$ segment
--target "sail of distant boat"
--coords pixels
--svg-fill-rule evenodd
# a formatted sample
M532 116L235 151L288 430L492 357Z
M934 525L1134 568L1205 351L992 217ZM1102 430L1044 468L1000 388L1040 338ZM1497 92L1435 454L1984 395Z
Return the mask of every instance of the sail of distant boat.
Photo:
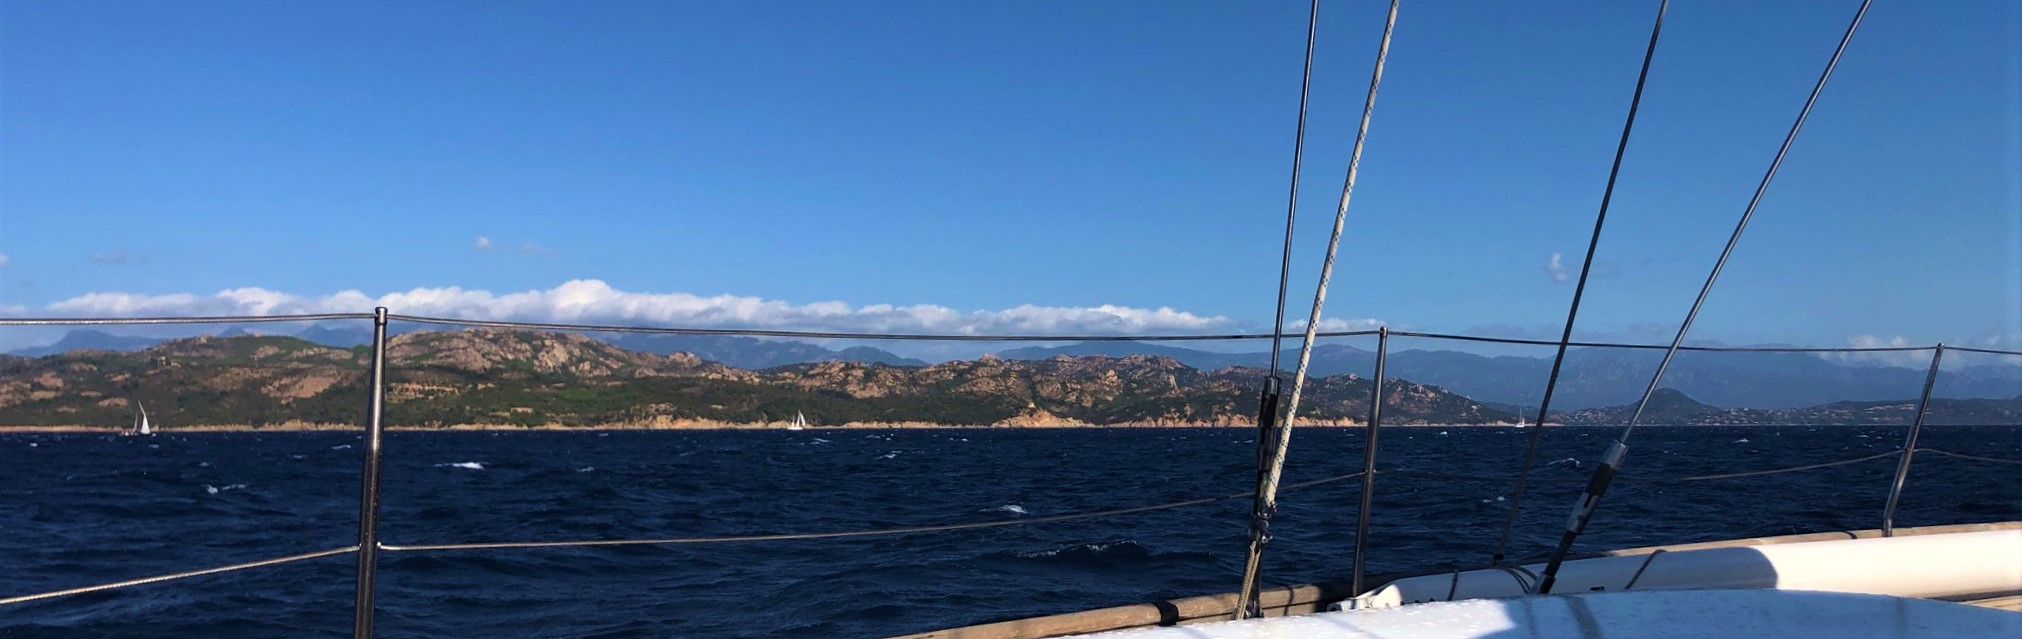
M792 423L788 426L788 430L803 430L806 426L807 423L804 416L800 411L796 411L795 417Z
M136 402L136 406L138 410L135 422L130 434L137 435L154 435L154 430L146 413L144 406Z

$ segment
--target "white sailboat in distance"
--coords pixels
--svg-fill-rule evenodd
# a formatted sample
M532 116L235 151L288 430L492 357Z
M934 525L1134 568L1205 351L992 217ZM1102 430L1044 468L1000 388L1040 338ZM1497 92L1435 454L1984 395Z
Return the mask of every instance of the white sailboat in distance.
M154 429L149 420L144 408L145 407L136 401L138 412L133 426L127 434L131 436L152 436L154 433Z
M795 418L786 429L795 431L804 430L807 424L804 416L800 411L796 411Z

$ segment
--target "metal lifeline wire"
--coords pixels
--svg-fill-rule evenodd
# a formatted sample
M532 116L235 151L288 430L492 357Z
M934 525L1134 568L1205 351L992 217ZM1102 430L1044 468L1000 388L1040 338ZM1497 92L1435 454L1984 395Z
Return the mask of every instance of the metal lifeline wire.
M1492 555L1491 564L1498 564L1503 561L1526 491L1526 483L1533 468L1558 379L1568 350L1585 289L1588 283L1596 253L1612 198L1640 106L1640 102L1659 40L1669 0L1660 0L1638 76L1583 260L1534 425L1531 427L1520 471L1516 479L1506 519Z
M10 605L66 596L89 593L235 571L284 564L359 551L357 545L326 550L184 572L180 572L82 587L12 597L0 598L0 605Z
M677 538L515 542L490 542L402 545L381 545L388 552L525 548L700 544L832 539L885 536L1031 525L1100 518L1175 509L1240 499L1252 496L1249 491L1145 506L1036 517L964 523L847 531ZM1303 488L1328 484L1359 478L1364 474L1358 472L1286 485L1287 489Z
M1617 475L1618 480L1639 483L1686 483L1722 480L1791 473L1856 464L1901 455L1904 451L1898 449L1849 459L1769 469L1728 473L1671 477L1644 477L1627 474ZM1420 471L1393 469L1382 469L1379 474L1467 481L1493 482L1498 483L1511 481L1511 477L1466 474L1432 471ZM1540 483L1569 484L1587 482L1582 478L1550 478L1531 480ZM1929 449L1921 449L1920 452L1936 452Z
M1072 342L1133 341L1258 341L1272 339L1271 333L1092 335L1001 334L922 334L813 331L508 321L390 314L388 320L431 325L533 330L696 335L717 335L790 338L925 341L1049 341ZM304 322L342 320L373 320L373 312L323 314L153 317L28 317L0 318L0 326L143 325ZM1929 351L1935 346L1798 347L1782 346L1683 346L1678 351L1715 352L1808 353L1867 353ZM1520 338L1393 330L1391 336L1496 344L1553 346L1558 341ZM1657 350L1667 349L1665 344L1573 341L1570 346ZM1319 338L1376 336L1377 330L1317 331ZM2022 351L1946 346L1946 350L2022 357Z
M1380 82L1394 32L1400 0L1391 0L1349 162L1305 333L1281 430L1275 438L1269 467L1257 485L1261 512L1275 512L1275 497L1305 380L1317 338L1316 334L1358 171ZM1234 615L1239 619L1246 617L1251 599L1257 594L1253 586L1260 569L1262 548L1268 539L1252 527L1246 561Z
M2022 459L2007 459L1970 455L1957 453L1936 449L1920 448L1915 452L1934 454L1966 460L1991 463L2014 465L2022 465Z
M862 332L637 326L467 319L393 314L388 316L390 320L422 324L530 330L547 330L690 335L721 335L813 339L842 339L916 341L1046 341L1077 342L1133 341L1226 341L1271 339L1270 333L1191 334L1165 335L1134 335L954 334L874 333ZM1330 337L1358 336L1374 334L1374 330L1327 332Z
M1269 369L1259 392L1256 443L1256 481L1261 483L1278 431L1282 381L1280 374L1282 344L1300 180L1302 175L1302 164L1320 1L1312 0L1310 6L1290 180L1288 191L1280 268L1269 357ZM1268 539L1271 514L1259 493L1252 505L1251 526L1261 538ZM1261 615L1257 600L1251 599L1247 614L1254 616ZM1245 588L1254 590L1254 582Z
M622 540L588 540L394 545L377 543L378 550L397 552L607 546L698 544L850 538L989 528L1100 518L1181 508L1250 497L1248 491L1220 496L1171 502L1148 506L1065 514L1042 517L942 525L839 532ZM1 598L0 605L17 604L296 562L359 551L356 545L328 550L53 591ZM1735 473L1655 478L1621 475L1619 479L1632 482L1675 483L1723 480L1806 471L1871 461L1903 453L1900 449L1877 454L1830 462ZM1383 469L1378 473L1464 481L1507 482L1510 478L1441 472ZM1295 490L1361 478L1364 474L1359 472L1282 485L1281 490ZM1961 454L1922 447L1918 452L1999 464L2022 465L2022 459L2005 459ZM1565 483L1585 480L1555 478L1535 481Z
M368 319L374 319L374 313L325 313L319 314L232 316L90 318L0 318L0 326L115 325L193 324L290 322Z
M1664 374L1759 205L1776 173L1871 5L1872 0L1863 0L1760 182L1651 379L1622 433L1607 449L1581 501L1575 510L1545 569L1539 590L1540 594L1549 594L1557 573L1572 545L1590 521L1600 500L1627 453L1626 444L1662 379Z
M1109 517L1182 508L1251 497L1251 492L1245 492L1145 506L1027 518L956 524L832 532L678 538L517 542L494 542L398 545L375 543L376 549L392 552L546 548L565 547L699 544L828 539L883 536L1029 525ZM356 545L340 548L196 570L12 597L0 598L0 606L156 583L193 577L289 563L360 551ZM1307 488L1355 479L1363 475L1357 472L1285 485L1286 490Z

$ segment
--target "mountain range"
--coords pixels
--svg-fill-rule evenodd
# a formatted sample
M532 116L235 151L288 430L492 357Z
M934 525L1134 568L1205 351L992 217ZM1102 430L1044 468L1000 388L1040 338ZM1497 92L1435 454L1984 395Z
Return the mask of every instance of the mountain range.
M877 348L856 346L835 350L801 341L767 340L743 336L602 332L589 334L597 339L625 349L658 354L687 353L738 368L759 369L802 363L825 361L847 361L905 366L925 366L929 362L900 356ZM163 342L168 338L118 335L96 330L81 329L68 332L54 344L13 350L5 354L38 357L80 350L139 351ZM345 348L369 344L373 333L368 327L313 324L292 335L318 345ZM217 335L223 337L271 333L262 327L258 330L230 325ZM391 335L432 331L427 327L407 325L388 328Z
M1918 403L1913 400L1879 401L1844 401L1797 409L1766 409L1724 408L1702 403L1676 390L1666 388L1654 392L1640 423L1668 425L1901 425L1913 423ZM1954 399L1932 398L1925 423L1936 425L2022 424L2022 394L2010 399ZM1634 406L1623 405L1585 409L1554 415L1554 421L1574 425L1617 425L1627 423Z
M748 371L685 353L660 354L626 349L581 334L487 329L401 333L388 340L386 418L389 425L432 427L463 425L573 426L640 425L668 427L781 422L803 412L814 426L851 424L1046 425L1211 425L1251 423L1260 370L1237 368L1203 371L1163 356L1057 357L1038 361L988 357L918 366L824 360ZM0 356L0 425L112 425L128 423L136 400L160 423L190 425L357 424L364 404L368 348L324 346L291 336L246 336L173 339L138 351L85 350L40 357ZM1493 423L1515 417L1439 388L1398 381L1384 399L1389 423ZM1312 378L1300 415L1313 422L1350 423L1367 414L1372 382L1352 374Z
M1920 394L1927 369L1832 362L1811 353L1680 351L1665 374L1664 385L1715 405L1759 409L1800 408L1839 401L1886 401ZM1386 362L1386 375L1432 384L1491 404L1527 408L1533 416L1550 372L1551 357L1487 356L1453 350L1392 350ZM1569 348L1554 399L1554 409L1572 410L1621 404L1638 400L1662 357L1662 349ZM1267 366L1268 352L1224 353L1133 342L1086 342L1057 347L1011 349L997 354L1011 359L1041 359L1058 355L1117 355L1140 352L1159 354L1196 367ZM2022 358L2015 358L2016 365L1984 364L1944 369L1934 395L1951 398L2007 398L2022 394ZM1372 374L1376 353L1347 345L1321 344L1314 348L1309 375ZM1298 351L1289 349L1280 356L1287 370L1296 364Z
M1924 381L1925 369L1831 361L1810 353L1681 351L1666 374L1665 385L1716 406L1757 409L1801 408L1842 401L1888 401L1918 394ZM1386 363L1388 375L1441 387L1507 411L1533 416L1550 368L1550 356L1492 356L1449 350L1394 349ZM806 342L736 336L633 333L591 333L591 337L625 349L656 354L687 353L732 367L756 370L814 362L837 361L920 367L929 363L865 345L834 349ZM1554 400L1554 409L1574 410L1622 404L1638 399L1661 356L1661 349L1571 348ZM1062 346L1013 348L994 354L1001 359L1035 361L1062 355L1121 358L1138 355L1165 357L1199 370L1267 366L1268 352L1216 352L1153 342L1079 342ZM2022 395L2022 357L2013 365L1983 363L1945 369L1934 394L1943 398L2004 398ZM36 357L81 350L138 351L160 342L158 338L123 336L92 330L73 330L53 345L17 350L10 354ZM1310 373L1319 376L1372 373L1375 357L1372 351L1340 344L1322 344L1315 347ZM371 332L366 327L313 324L295 336L324 346L349 347L367 344ZM1296 361L1296 348L1282 352L1283 365L1289 369ZM396 326L404 332L428 331L430 326Z

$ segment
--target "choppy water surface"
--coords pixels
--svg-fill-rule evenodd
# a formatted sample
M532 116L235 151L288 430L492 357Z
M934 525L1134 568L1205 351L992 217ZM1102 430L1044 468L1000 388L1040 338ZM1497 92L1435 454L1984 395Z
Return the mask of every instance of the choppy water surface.
M394 433L387 442L382 540L390 544L698 536L864 529L1046 516L1243 492L1253 478L1253 434L1245 429L1093 429L738 432ZM1247 500L1237 499L1184 509L1061 523L861 539L643 547L382 553L378 620L381 637L877 637L1000 619L1234 590L1245 541ZM359 452L355 433L171 434L150 438L61 435L0 435L0 597L345 546L356 542ZM0 608L0 636L348 637L355 558L344 556ZM1590 549L1876 526L1895 462L1887 459L1765 478L1692 483L1618 482L1582 545ZM1391 474L1378 481L1369 567L1377 572L1482 564L1493 549L1510 485ZM1902 428L1646 428L1639 429L1625 473L1655 478L1772 468L1858 457L1898 447ZM1269 582L1298 583L1347 575L1357 493L1352 481L1287 493L1266 565ZM2013 468L1923 454L1908 482L1900 526L2022 519L2022 488ZM1521 452L1523 433L1515 429L1387 429L1380 461L1385 468L1510 476ZM1515 556L1547 550L1588 471L1613 430L1553 429L1546 437L1540 480L1520 525ZM1360 431L1301 428L1292 441L1288 483L1352 472L1362 464ZM1922 446L1997 457L2022 458L2022 428L1944 427L1925 431Z

